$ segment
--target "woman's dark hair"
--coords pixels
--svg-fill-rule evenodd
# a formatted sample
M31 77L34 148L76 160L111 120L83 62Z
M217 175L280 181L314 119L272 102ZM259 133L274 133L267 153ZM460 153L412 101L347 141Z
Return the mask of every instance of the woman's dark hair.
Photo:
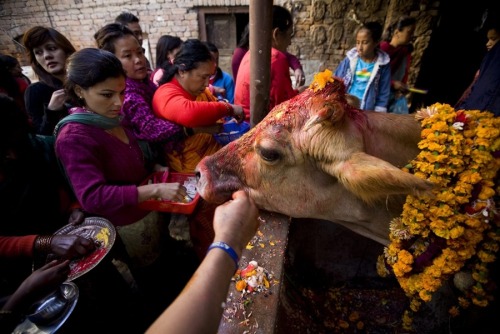
M165 64L163 63L168 62L167 57L169 53L178 48L183 44L182 39L176 36L166 35L162 35L158 40L156 50L156 68L163 68Z
M370 34L374 42L380 42L382 35L383 31L383 27L382 26L379 22L373 21L371 22L367 22L360 26L356 29L355 36L356 36L359 31L362 30L367 30Z
M401 16L398 20L390 25L383 34L383 40L386 41L390 41L397 30L401 31L406 27L412 26L416 24L416 19L412 17L406 16Z
M52 28L48 28L40 26L36 26L28 30L23 37L23 44L26 48L28 57L33 70L40 80L50 86L58 89L62 84L58 79L51 74L45 71L41 65L37 61L34 53L34 49L49 41L53 41L57 46L63 50L67 58L76 51L72 44L66 37L56 30Z
M96 44L98 48L108 51L114 54L115 52L115 44L116 40L125 37L129 35L136 37L133 31L126 26L120 23L111 23L104 26L97 31L94 35L94 39L96 40Z
M213 43L209 41L204 42L205 46L206 45L210 52L219 53L219 50L217 46Z
M272 27L273 29L277 28L281 32L286 32L293 24L291 13L285 8L277 5L273 5L273 10Z
M285 8L277 5L273 5L273 15L272 28L278 28L282 32L286 32L293 24L291 13ZM247 49L249 49L250 40L249 39L249 24L247 24L244 29L242 33L237 47Z
M18 85L15 78L11 73L11 70L16 67L19 63L17 59L11 56L7 55L0 55L0 88L4 89L10 97L18 97L21 93Z
M126 25L130 23L137 23L139 22L139 18L133 14L129 12L122 12L122 13L118 15L115 19L115 22L124 25Z
M182 45L180 50L177 54L172 64L166 68L164 73L162 77L159 82L159 85L166 83L171 81L174 76L179 70L184 71L189 71L197 68L201 62L213 61L212 55L205 44L201 41L197 39L187 39Z
M71 55L68 60L67 75L64 87L70 103L82 107L84 102L75 94L75 88L77 85L84 89L87 89L109 78L116 78L121 77L126 78L125 72L119 59L112 53L105 50L93 48L85 48Z

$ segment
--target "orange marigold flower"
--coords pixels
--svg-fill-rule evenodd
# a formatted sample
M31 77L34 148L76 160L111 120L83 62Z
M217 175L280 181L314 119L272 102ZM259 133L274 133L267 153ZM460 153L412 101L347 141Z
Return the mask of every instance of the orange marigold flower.
M479 195L478 194L478 198L482 200L486 200L494 196L495 195L495 191L493 188L489 187L483 185L483 186Z
M327 83L335 81L334 80L332 76L332 71L331 71L327 69L325 71L321 72L315 74L312 82L309 87L311 89L315 92L322 89L326 86Z
M419 297L425 302L430 302L428 301L432 300L432 295L429 291L423 290L419 292Z
M469 307L470 305L470 303L466 298L462 297L458 297L459 306L465 309Z
M456 306L454 306L449 309L449 313L451 317L458 317L456 316L460 315L460 313L459 308Z
M488 300L484 299L478 299L473 297L472 300L473 304L480 307L484 307L488 306Z
M349 327L349 323L343 320L339 320L339 327L343 328L344 329L350 328Z
M242 291L246 288L247 284L246 281L242 280L240 280L236 282L235 287L237 291Z
M349 316L349 321L354 322L360 318L358 317L360 317L358 312L356 311L352 312Z
M492 254L483 250L479 250L481 251L477 252L477 256L479 257L482 262L486 262L489 263L494 262L496 258L495 255Z

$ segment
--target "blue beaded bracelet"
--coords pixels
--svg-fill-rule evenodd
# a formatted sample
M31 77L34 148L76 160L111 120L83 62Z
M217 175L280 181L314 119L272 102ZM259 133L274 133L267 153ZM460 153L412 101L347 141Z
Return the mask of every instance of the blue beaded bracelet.
M238 264L239 260L238 256L233 248L232 248L227 244L226 243L221 241L216 241L218 242L213 242L209 247L207 251L207 254L211 249L218 248L219 248L225 251L233 260L235 264L236 270L238 269Z

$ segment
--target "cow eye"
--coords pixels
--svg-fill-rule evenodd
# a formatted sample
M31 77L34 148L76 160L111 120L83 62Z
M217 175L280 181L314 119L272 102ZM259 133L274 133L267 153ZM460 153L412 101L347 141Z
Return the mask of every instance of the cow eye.
M281 157L280 153L277 150L271 149L260 148L259 152L263 160L264 160L268 162L274 162L278 161Z

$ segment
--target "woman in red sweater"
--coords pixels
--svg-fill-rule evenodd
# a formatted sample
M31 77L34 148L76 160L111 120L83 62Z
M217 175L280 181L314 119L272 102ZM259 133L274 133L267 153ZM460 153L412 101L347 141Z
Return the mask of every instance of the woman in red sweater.
M183 126L186 134L185 138L181 144L182 150L167 155L168 166L174 171L192 173L200 160L205 156L215 153L221 146L215 141L213 134L220 131L221 119L228 116L232 116L241 122L244 118L242 106L232 105L225 101L218 101L208 89L210 77L215 73L216 65L212 55L204 43L196 39L190 39L184 42L172 65L167 68L153 97L152 106L156 115ZM214 236L212 224L215 206L202 200L198 204L193 214L188 217L191 241L200 260L204 258L208 247L212 241Z
M218 101L208 89L210 77L215 73L216 64L209 50L200 40L190 39L184 42L172 65L166 69L153 98L152 105L154 113L159 117L169 120L184 127L187 138L183 141L183 152L176 152L168 155L167 160L171 169L178 172L193 172L197 164L204 156L212 154L221 147L214 139L213 134L219 130L218 121L227 116L235 117L239 121L243 121L244 115L242 107L223 101Z

